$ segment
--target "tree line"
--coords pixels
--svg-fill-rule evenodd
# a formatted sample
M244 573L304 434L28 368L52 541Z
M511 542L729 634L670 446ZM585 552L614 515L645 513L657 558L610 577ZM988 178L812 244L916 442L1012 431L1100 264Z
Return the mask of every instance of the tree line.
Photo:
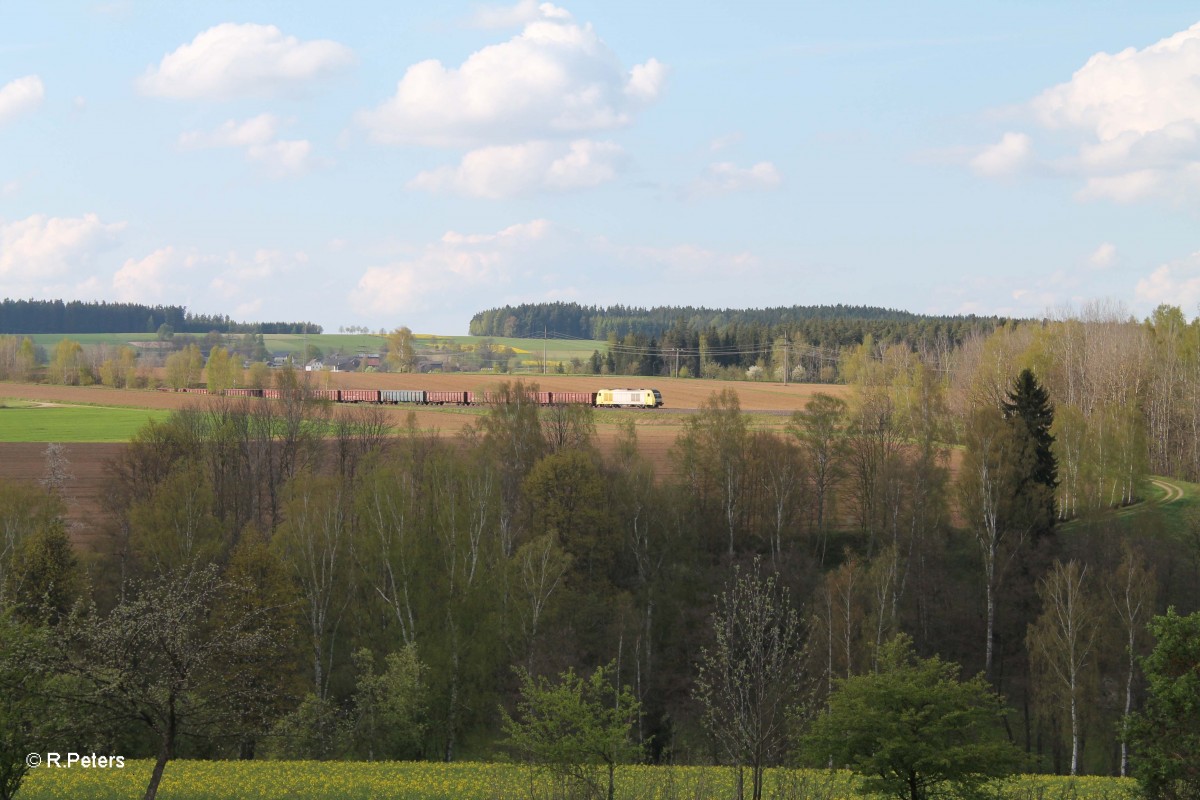
M970 315L934 316L868 306L797 306L756 309L712 309L688 306L640 307L619 306L601 307L562 302L504 306L475 313L469 324L470 335L505 337L538 337L545 331L570 338L605 340L611 336L621 339L632 333L661 339L668 330L725 336L741 327L767 330L766 339L787 334L808 344L833 347L861 344L867 335L886 343L944 339L956 345L973 332L987 332L1008 322L1005 318Z
M209 332L279 334L322 333L321 326L307 322L272 322L250 323L237 322L225 315L192 314L183 306L151 306L135 303L46 300L18 300L6 298L0 301L0 333L13 334L51 333L56 334L157 332L164 325L175 332L205 334Z

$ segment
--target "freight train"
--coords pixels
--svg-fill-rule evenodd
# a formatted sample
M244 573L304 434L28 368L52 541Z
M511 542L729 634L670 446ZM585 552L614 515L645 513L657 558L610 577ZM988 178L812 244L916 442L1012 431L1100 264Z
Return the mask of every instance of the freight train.
M500 401L500 393L492 391L441 391L417 389L303 389L309 399L345 403L479 406L493 404ZM567 391L537 391L528 394L529 400L543 406L560 405L587 405L599 408L659 408L665 404L658 389L626 389L603 389L593 392ZM279 400L283 391L279 389L230 388L218 393L228 397L253 397ZM159 391L172 391L206 395L211 393L205 388L172 389L164 387Z

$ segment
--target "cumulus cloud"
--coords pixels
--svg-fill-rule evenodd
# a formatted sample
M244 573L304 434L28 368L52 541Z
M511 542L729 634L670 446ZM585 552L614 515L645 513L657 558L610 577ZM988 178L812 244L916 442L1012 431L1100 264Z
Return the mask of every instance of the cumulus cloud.
M1130 47L1114 55L1102 52L1093 56L1066 82L1045 91L1032 104L1044 124L1056 128L1075 128L1092 132L1100 142L1112 142L1127 134L1138 136L1152 135L1177 124L1192 126L1200 122L1200 27L1199 23L1141 50Z
M308 140L288 140L276 139L280 121L272 114L262 114L244 121L229 120L211 132L191 131L180 135L180 146L186 149L219 148L242 148L248 160L258 164L271 174L279 177L306 172L312 165L312 146Z
M303 251L291 253L273 249L261 248L248 255L235 251L219 254L206 253L187 248L164 246L140 258L130 258L112 275L111 287L119 299L131 302L179 302L183 299L212 308L240 307L254 304L266 294L268 282L305 265L309 259Z
M0 125L4 125L13 119L40 106L44 98L44 86L39 76L35 75L29 75L11 81L0 87Z
M164 292L169 273L183 266L184 258L172 247L164 247L140 259L129 259L113 274L112 285L118 298L126 302L156 302L164 299Z
M1161 304L1168 304L1186 309L1195 309L1200 303L1200 252L1196 252L1186 258L1162 265L1138 281L1135 287L1135 297L1148 307L1155 307Z
M0 221L0 276L24 284L62 276L90 264L98 253L115 245L120 231L124 229L125 223L103 223L95 213L76 218L36 215L8 223Z
M523 259L532 246L545 242L554 232L553 226L543 218L505 228L495 233L466 234L450 231L409 258L366 269L350 296L351 305L360 313L377 314L418 311L427 307L432 298L449 293L455 295L478 289L495 291L511 283L520 270Z
M1075 138L1076 153L1051 165L1057 173L1079 178L1084 184L1076 196L1082 200L1107 200L1126 204L1157 196L1180 200L1195 196L1200 187L1200 22L1141 49L1130 47L1114 54L1097 52L1066 81L1044 91L1028 104L1033 116L1044 127ZM1007 133L1001 141L973 158L970 165L980 174L990 176L1009 175L1030 162L1033 148L1026 133Z
M624 160L624 151L613 142L577 140L569 143L538 141L515 145L485 147L468 152L457 167L444 167L420 173L408 184L409 188L438 192L451 192L470 196L498 199L539 190L563 191L597 186L613 179Z
M301 41L295 37L286 35L274 25L223 23L200 33L190 42L165 55L158 65L149 67L137 82L138 88L146 95L177 99L226 99L269 95L285 89L298 87L329 75L354 63L354 53L342 44L329 40Z
M1030 162L1032 153L1032 139L1024 133L1009 132L1004 134L999 142L984 149L970 160L970 165L976 173L991 177L1010 175L1019 171Z
M773 189L782 184L782 178L774 163L763 161L748 167L740 167L730 161L710 164L704 175L692 184L691 190L693 194L717 194L751 190Z
M548 2L539 3L534 0L520 0L516 5L499 7L489 6L480 8L471 16L471 22L474 26L482 28L508 28L519 27L538 20L549 20L568 21L572 18L569 12Z
M667 68L654 58L625 70L617 57L589 25L579 25L567 15L547 16L542 5L536 18L526 21L523 31L509 40L474 52L458 67L449 67L434 59L410 66L391 97L374 109L360 112L357 119L377 142L396 145L413 144L443 147L475 147L556 138L576 138L585 133L615 129L628 125L639 111L659 97L665 86Z

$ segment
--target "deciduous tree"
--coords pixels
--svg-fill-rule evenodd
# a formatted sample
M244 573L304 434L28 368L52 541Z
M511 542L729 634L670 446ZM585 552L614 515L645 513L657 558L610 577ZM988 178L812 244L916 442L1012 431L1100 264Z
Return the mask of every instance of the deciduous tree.
M761 800L763 771L779 757L785 743L785 718L793 705L803 679L803 636L799 617L777 575L763 576L757 559L749 573L735 567L732 581L716 599L716 608L711 617L714 642L701 650L694 693L704 709L704 727L737 770L737 798L744 797L743 767L750 766L753 800Z
M1071 750L1070 775L1078 775L1082 732L1082 715L1089 704L1090 694L1094 689L1095 659L1094 649L1099 627L1099 612L1087 582L1087 568L1074 561L1064 564L1056 561L1052 570L1039 583L1038 592L1043 608L1042 614L1029 628L1027 639L1032 670L1039 679L1037 687L1045 702L1066 711L1070 722Z
M614 798L616 767L637 759L642 753L640 743L632 741L632 732L641 707L627 687L617 688L614 683L613 668L611 664L597 669L588 677L577 675L570 669L562 673L555 683L519 670L521 685L516 718L504 713L503 727L510 746L530 765L547 769L564 780L576 784L593 796L602 793L609 800Z
M805 760L812 765L852 769L860 777L864 791L910 800L924 800L931 797L973 797L987 780L1013 773L1022 761L1020 750L1002 738L1001 720L1007 710L982 675L960 682L958 665L935 658L923 659L914 656L911 639L902 633L884 646L878 658L879 671L842 679L831 697L828 712L817 716L799 743Z
M134 586L106 617L95 612L73 615L59 626L58 643L51 667L54 672L70 677L70 697L74 702L100 711L111 719L143 726L158 740L157 758L144 796L145 800L154 800L166 766L184 733L212 733L236 725L243 703L253 700L261 686L230 678L230 667L251 655L267 653L279 634L264 623L262 609L255 609L216 626L209 623L211 612L226 584L215 565L198 568L191 566Z
M413 344L414 340L412 332L407 326L402 326L393 330L386 338L387 355L386 361L390 370L396 372L412 372L415 366L415 352Z

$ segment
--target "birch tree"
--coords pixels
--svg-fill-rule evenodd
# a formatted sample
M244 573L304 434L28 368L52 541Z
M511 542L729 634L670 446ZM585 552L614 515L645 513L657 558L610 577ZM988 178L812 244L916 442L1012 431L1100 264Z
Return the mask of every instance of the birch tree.
M1099 611L1089 592L1086 567L1072 560L1065 565L1056 561L1052 570L1039 584L1038 591L1044 610L1038 620L1029 627L1027 638L1032 670L1037 679L1037 694L1067 712L1070 723L1071 752L1070 775L1079 773L1083 714L1089 703L1094 686L1095 670L1094 648L1099 630Z
M1109 579L1107 589L1111 606L1121 623L1126 660L1125 665L1124 702L1121 723L1119 774L1123 777L1128 776L1128 731L1130 716L1133 710L1133 695L1134 683L1137 672L1137 658L1145 639L1145 626L1153 613L1157 583L1154 573L1137 554L1130 545L1125 543L1123 559Z

